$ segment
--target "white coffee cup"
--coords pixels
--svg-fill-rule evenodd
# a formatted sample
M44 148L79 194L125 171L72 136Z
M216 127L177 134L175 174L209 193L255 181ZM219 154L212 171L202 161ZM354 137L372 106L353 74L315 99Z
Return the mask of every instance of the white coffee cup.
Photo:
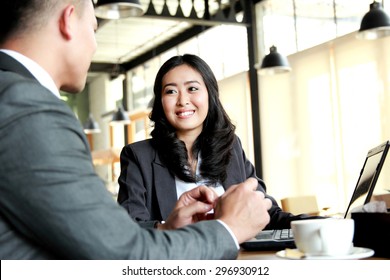
M310 255L335 256L348 255L353 247L354 225L354 220L350 219L328 218L326 219L313 219L292 221L291 226L293 233L296 246L298 250L305 254Z

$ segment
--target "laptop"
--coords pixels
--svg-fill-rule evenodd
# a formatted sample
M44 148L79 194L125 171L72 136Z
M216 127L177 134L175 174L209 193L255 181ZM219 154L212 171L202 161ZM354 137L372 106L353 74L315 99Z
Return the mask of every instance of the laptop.
M382 144L368 151L364 164L359 177L346 212L345 213L344 218L351 218L351 212L355 211L360 208L364 205L370 202L375 186L380 174L383 165L385 161L388 150L390 145L390 141L387 141Z
M366 157L353 193L346 211L343 218L349 218L352 212L370 201L377 181L388 151L389 150L390 142L387 141L382 144L369 150ZM262 231L253 238L241 244L241 247L246 250L255 250L259 251L272 250L282 250L288 248L296 248L294 241L292 231L291 229L279 229L277 230L266 230ZM308 217L309 219L314 217Z

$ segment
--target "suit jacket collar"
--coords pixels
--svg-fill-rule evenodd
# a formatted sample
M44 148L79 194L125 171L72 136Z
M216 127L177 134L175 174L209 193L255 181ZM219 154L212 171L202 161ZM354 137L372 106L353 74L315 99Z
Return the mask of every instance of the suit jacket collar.
M35 78L26 67L25 67L20 63L12 57L5 53L0 51L0 70L14 72L19 74L27 78L34 79L35 81Z

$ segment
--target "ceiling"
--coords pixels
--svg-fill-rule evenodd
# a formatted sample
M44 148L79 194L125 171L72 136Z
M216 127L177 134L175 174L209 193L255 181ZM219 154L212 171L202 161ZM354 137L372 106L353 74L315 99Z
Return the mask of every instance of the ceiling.
M242 18L237 18L236 14L242 10L246 0L139 0L146 13L140 17L132 17L116 20L112 20L98 19L99 23L99 27L96 33L98 48L93 58L90 73L108 72L119 65L123 70L127 70L142 63L156 55L178 44L186 39L193 37L210 27L221 23L242 24ZM208 4L209 17L204 13ZM231 3L235 3L234 10L229 8ZM259 1L254 0L254 3Z
M167 41L181 32L190 27L189 23L174 21L176 20L166 20L141 18L129 18L118 20L107 21L100 27L96 35L98 44L98 48L92 62L122 63L131 60L145 52L150 50L157 45L159 45Z
M90 75L94 73L117 71L125 71L137 66L184 41L197 35L206 29L222 23L235 24L246 24L241 12L250 0L139 0L145 12L142 17L133 17L116 20L107 20L99 19L99 27L96 34L98 47L91 64ZM264 1L265 5L274 13L291 13L293 4L297 6L298 16L313 17L321 17L325 10L334 9L333 5L337 6L337 16L342 17L354 13L354 9L362 9L359 5L363 5L363 10L368 9L368 3L372 0L359 0L351 6L350 0L252 0L254 4ZM210 16L207 15L207 6Z

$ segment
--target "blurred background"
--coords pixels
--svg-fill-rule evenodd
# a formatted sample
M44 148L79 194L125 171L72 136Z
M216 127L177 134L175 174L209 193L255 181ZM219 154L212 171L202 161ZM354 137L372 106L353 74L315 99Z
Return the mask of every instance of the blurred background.
M148 117L152 100L154 79L158 69L171 56L188 53L199 55L210 65L219 82L222 103L236 126L247 156L256 167L257 173L266 183L268 192L278 200L288 197L314 195L317 199L319 207L335 213L345 211L353 191L368 150L390 139L390 54L389 21L390 4L385 1L357 0L186 0L140 0L131 2L131 7L136 6L136 11L121 17L119 9L112 14L102 12L102 6L96 0L99 25L96 35L98 47L89 72L87 84L82 94L73 95L63 92L62 96L85 127L98 124L99 130L86 129L96 170L115 197L118 188L117 179L120 171L119 153L123 146L149 137L151 126ZM363 19L370 10L379 9L382 14L376 13L370 20L381 22L377 33L360 30ZM390 164L388 159L384 166L376 189L377 193L387 193L390 188ZM277 66L263 65L271 53L280 56L285 64ZM125 117L116 114L119 108Z

